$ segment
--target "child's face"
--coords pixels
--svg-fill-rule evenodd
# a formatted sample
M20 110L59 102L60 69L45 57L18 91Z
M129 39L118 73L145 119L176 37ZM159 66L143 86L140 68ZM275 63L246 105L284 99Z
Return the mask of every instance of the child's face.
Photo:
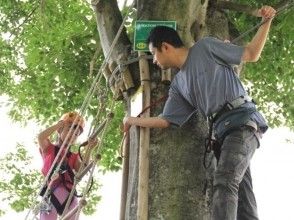
M60 133L60 137L63 142L64 142L67 137L67 139L66 144L70 145L75 143L75 142L77 138L80 134L81 132L79 128L77 128L78 125L71 126L73 125L71 124L73 123L65 123L65 124L62 129ZM70 127L72 126L72 128Z

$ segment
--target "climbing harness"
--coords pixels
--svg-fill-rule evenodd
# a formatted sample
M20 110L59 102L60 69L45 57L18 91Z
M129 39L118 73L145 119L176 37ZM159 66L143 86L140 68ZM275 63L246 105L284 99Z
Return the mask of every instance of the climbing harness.
M241 105L247 102L251 102L256 103L248 96L242 96L231 102L227 102L219 111L207 117L207 119L209 130L207 138L205 138L205 144L204 142L205 149L203 159L203 166L207 169L211 164L212 160L207 164L206 160L207 154L213 151L217 159L218 159L220 155L220 151L221 143L219 140L216 140L215 135L219 136L218 138L222 137L229 131L226 129L224 134L220 131L226 127L225 125L220 126L219 124L215 126L214 125L219 118L225 113L229 111L233 110L237 108ZM235 43L247 35L261 26L269 20L265 19L245 32L241 34L230 42ZM255 122L248 120L248 114L252 113L257 110L251 108L251 109L245 111L245 116L242 118L245 122L245 118L248 121L244 124L254 128L257 132L257 126ZM288 9L294 5L294 0L277 9L275 17L276 16L286 9ZM218 134L213 134L214 127L219 128Z
M83 102L79 112L80 115L83 116L92 98L93 94L96 90L96 88L102 77L102 72L105 68L110 58L110 56L114 48L123 29L125 23L128 16L130 7L129 8L115 37L107 55L106 55L105 59L100 68ZM61 169L62 163L65 160L69 147L64 144L68 139L71 140L72 136L71 138L68 134L63 143L60 147L60 149L56 156L55 160L53 161L52 166L44 180L41 191L46 184L50 185L51 183L50 173L53 177ZM84 174L86 169L86 171L90 170L91 173L89 178L92 177L95 167L95 166L101 157L99 154L97 154L94 161L86 166L84 170L81 170L81 173ZM45 193L44 191L44 196L41 202L41 209L49 211L50 209L50 205L47 200L47 196L51 193L48 186ZM87 193L87 186L84 190L83 197L80 201L78 208L77 213L79 213L81 209L86 203L84 198ZM71 129L76 131L80 128L78 126L74 127L74 124L80 120L76 116L72 124ZM110 116L102 129L101 128L102 133L102 137L104 136L106 128L107 128L111 117ZM77 180L82 177L76 175L74 183L72 189L74 189L76 185ZM130 62L136 62L136 59L141 59L141 56L132 60L127 61ZM28 219L31 209L25 218ZM64 153L60 160L61 153L61 152L65 152ZM68 215L63 217L63 219L67 219ZM283 10L289 7L289 5L283 9ZM90 183L88 180L88 187ZM113 72L116 73L117 69ZM56 162L60 159L59 163ZM254 28L255 30L258 26ZM71 212L67 214L72 214ZM292 3L291 7L294 4ZM121 66L117 68L121 68ZM103 140L102 138L101 144ZM68 206L68 204L65 205ZM55 166L55 171L54 169Z
M247 107L242 107L243 104L248 103L256 103L253 99L247 95L241 96L235 99L230 102L226 102L217 113L209 115L207 119L209 130L208 135L205 139L205 149L203 159L203 164L206 169L211 165L211 160L207 165L206 160L207 154L213 151L218 161L220 154L220 149L223 140L226 135L233 130L239 128L244 125L253 127L257 132L258 128L256 123L250 119L250 115L256 111L256 107L245 108Z
M72 187L74 182L74 176L73 167L78 155L70 152L68 152L66 156L66 160L64 160L60 168L58 178L53 182L51 187L49 188L48 199L52 204L60 215L63 211L68 198L62 203L59 202L54 193L54 189L62 185L66 190L68 192L72 191ZM59 150L58 146L54 145L53 147L52 145L54 157L56 157L57 154ZM47 186L44 186L40 194L43 197L49 185L45 185ZM53 172L52 171L49 175L50 180L52 178ZM76 193L76 197L79 197Z
M79 112L79 115L83 116L85 113L86 109L90 102L93 94L95 91L98 84L101 80L102 76L102 70L105 69L107 63L113 50L114 46L115 46L122 31L127 18L128 12L127 12L118 31L116 36L115 37L107 55L104 61L101 65L99 70L83 102ZM61 163L65 158L65 156L68 150L69 150L69 146L65 147L64 143L68 141L70 137L67 135L63 143L60 147L60 150L55 159L53 162L53 165L49 171L49 173L51 173L55 164L57 163L57 160L60 156L61 150L62 152L64 148L64 153L65 155L60 159L60 163L56 166L56 171L53 172L57 174L57 170L59 170L61 165ZM37 209L31 208L27 214L25 219L28 219L31 212L34 209L34 217L32 218L35 218L39 211L35 211ZM47 175L44 180L41 188L38 194L40 194L40 193L43 188L47 183L49 181L49 175ZM48 196L49 192L48 191L50 190L47 189L43 196L42 200ZM76 117L73 122L73 125L78 122L78 117ZM74 128L71 125L71 130L75 129L75 133L79 128L78 127ZM93 167L95 167L94 164ZM43 203L43 201L40 202Z
M87 184L83 191L81 199L81 201L86 201L85 198L91 188L93 175L96 165L101 158L101 156L99 152L96 155L94 160L85 167L82 166L79 170L77 174L76 175L75 174L74 189L77 184L89 170L90 174L88 178ZM102 132L101 137L101 141L98 146L102 146L103 144L104 137L106 132L106 129L102 129L101 126L96 130L98 130ZM113 117L113 113L107 114L107 118L105 124L103 123L104 128L107 128L109 124ZM81 202L76 211L76 215L78 216L82 208L85 204L85 202ZM65 215L65 211L61 217L63 220L68 218L68 216L72 215L72 212L69 212L69 213ZM69 206L69 202L66 203L65 210L66 211L67 211ZM70 199L73 195L73 190L72 190L69 197ZM113 106L111 106L112 110Z

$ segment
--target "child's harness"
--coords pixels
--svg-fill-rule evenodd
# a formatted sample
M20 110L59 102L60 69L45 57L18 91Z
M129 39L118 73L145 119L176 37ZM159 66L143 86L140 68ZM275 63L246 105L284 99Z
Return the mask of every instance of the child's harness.
M53 185L49 190L48 198L53 205L57 211L58 215L62 215L63 212L68 199L68 196L66 199L62 204L58 201L57 197L54 194L54 190L62 184L63 187L70 193L72 189L74 182L74 173L73 171L75 162L76 162L78 155L70 152L66 153L66 157L60 167L60 169L58 172L59 176L58 179L53 182ZM54 149L51 153L54 153L54 157L50 157L53 159L50 161L45 161L48 163L52 163L50 164L46 164L46 166L51 166L54 160L54 159L57 155L59 150L58 146L53 145ZM47 190L48 184L47 185L43 187L42 191L40 193L41 196L43 196ZM56 164L49 175L49 180L50 180L57 166L57 164Z

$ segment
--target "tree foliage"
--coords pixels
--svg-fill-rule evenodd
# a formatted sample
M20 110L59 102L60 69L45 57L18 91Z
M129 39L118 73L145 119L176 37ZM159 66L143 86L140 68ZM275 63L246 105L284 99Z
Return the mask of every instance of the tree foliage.
M57 119L61 113L66 110L79 108L91 84L93 77L89 75L89 64L97 46L98 39L92 13L88 5L81 1L73 4L68 1L57 2L55 1L44 1L44 5L40 6L38 1L8 1L1 3L1 11L3 18L6 22L1 26L1 32L6 33L11 38L1 41L1 48L4 48L5 56L2 56L1 61L1 84L5 86L1 92L7 94L11 99L13 106L11 113L11 117L16 120L25 120L33 118L40 120L43 123Z
M72 2L68 1L59 2L52 0L42 1L41 6L39 1L6 0L1 2L0 9L0 15L2 22L0 26L2 36L0 40L1 54L0 64L1 70L0 82L2 86L0 94L8 94L13 105L10 114L14 120L23 121L30 119L37 119L42 123L47 123L57 119L61 112L71 109L79 109L93 79L93 75L89 74L89 64L96 50L99 46L99 39L96 28L95 20L90 5L85 1ZM294 123L294 106L288 101L292 98L293 78L290 73L293 66L293 42L294 28L291 22L294 16L290 9L281 13L274 20L269 39L261 58L258 64L246 65L244 80L249 81L253 85L251 91L262 107L272 125L285 125L293 127ZM241 12L227 11L230 20L241 34L260 20ZM278 1L251 1L249 6L258 7L264 4L276 5ZM97 71L104 57L99 53L95 67ZM89 114L93 114L93 110L98 106L94 102ZM241 0L237 2L248 4L248 1ZM253 33L245 38L251 39ZM269 95L275 93L275 96Z
M74 110L79 110L99 68L103 58L100 50L98 35L92 9L86 1L40 1L30 0L26 1L18 0L0 2L0 16L1 20L0 29L1 34L0 41L0 82L1 86L0 95L9 95L11 108L10 115L13 120L24 122L31 119L37 120L41 125L46 126L57 121L64 112ZM107 132L102 152L101 170L120 170L121 162L117 157L121 134L119 125L123 112L122 103L115 103L113 109L109 107L114 102L105 85L105 81L101 80L96 91L93 96L86 113L87 119L96 119L98 124L106 118L108 113L112 110L116 113ZM40 171L35 170L30 174L21 172L20 165L12 165L16 169L11 171L12 179L8 182L3 181L0 186L0 190L11 196L5 197L15 211L21 211L32 204L32 192L37 189L40 177ZM4 170L8 169L8 161L20 161L27 162L33 159L26 154L20 158L18 153L9 155L1 160ZM92 213L96 203L101 199L91 195L92 200L85 209L85 213ZM26 182L31 183L34 177L36 181L32 184L24 184L24 188L18 189L20 179ZM93 61L93 71L90 71L90 61ZM95 118L99 109L101 110L99 118ZM18 148L18 150L25 151L25 146ZM18 191L23 194L15 196ZM97 186L92 189L97 191Z
M6 172L1 174L2 178L0 181L1 194L1 198L11 206L14 210L18 211L22 211L27 208L27 204L32 204L32 198L27 195L35 194L34 193L38 186L38 183L42 180L38 170L28 168L31 162L31 158L28 153L22 145L17 144L16 148L16 152L8 153L5 157L0 159L0 168L2 172Z
M1 172L0 187L1 191L0 196L3 201L6 201L2 205L7 204L13 209L18 212L21 212L35 204L36 194L40 190L40 186L43 180L39 170L37 170L31 166L31 162L33 159L24 146L20 144L17 144L15 151L11 152L7 154L2 158L0 158L0 168ZM102 199L97 193L93 194L91 192L91 196L88 202L88 204L83 211L87 214L91 214L95 211L96 204ZM95 181L91 190L95 192L97 191L100 185ZM79 194L86 183L86 182L82 182L79 186L78 190ZM0 216L5 213L4 207L1 207Z
M242 79L246 82L250 92L255 99L262 110L271 126L287 126L293 129L294 127L294 103L290 100L293 100L294 82L293 74L294 60L294 28L290 21L294 21L293 6L293 1L251 1L251 6L261 7L263 5L281 5L277 3L289 2L292 6L278 14L276 18L273 21L270 33L260 60L256 63L246 64L243 73ZM242 13L230 12L230 17L232 21L234 21L240 33L244 32L259 22L258 18L252 17ZM253 32L244 38L245 42L251 39L255 32ZM248 4L248 1L243 1L241 0L240 3Z

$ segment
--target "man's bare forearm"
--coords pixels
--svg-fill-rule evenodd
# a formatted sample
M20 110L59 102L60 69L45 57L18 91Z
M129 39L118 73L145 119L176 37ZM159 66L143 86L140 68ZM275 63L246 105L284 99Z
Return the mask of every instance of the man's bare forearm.
M242 57L242 61L247 62L257 62L260 57L261 53L263 49L268 35L272 20L276 12L273 8L268 6L263 6L259 11L260 17L261 15L266 22L262 25L260 27L255 35L250 42L245 48L244 53Z
M268 21L261 26L256 34L251 41L246 47L249 51L250 56L248 57L250 58L244 61L253 62L257 62L260 57L261 53L263 49L267 38L271 23L271 21Z
M129 127L133 125L142 127L155 128L164 128L168 127L170 123L166 120L162 118L158 117L141 118L139 117L125 117L124 120L124 130L127 131Z

